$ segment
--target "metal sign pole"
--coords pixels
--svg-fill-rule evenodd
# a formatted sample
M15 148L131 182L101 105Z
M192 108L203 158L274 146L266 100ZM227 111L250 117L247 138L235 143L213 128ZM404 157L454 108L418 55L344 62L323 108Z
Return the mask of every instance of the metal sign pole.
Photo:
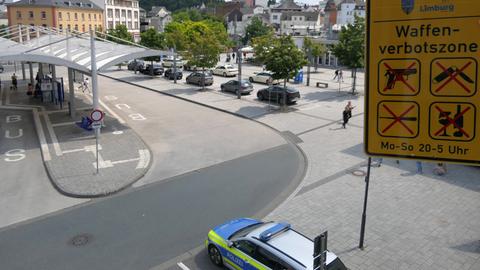
M366 185L365 188L365 193L363 210L362 217L361 228L360 235L360 239L359 248L362 249L364 248L364 237L365 231L366 215L367 203L369 186L369 182L371 165L371 157L368 158L368 163L367 174L365 178Z
M173 50L174 56L173 67L174 81L175 85L177 82L177 67L176 63L177 59L176 47L175 44Z
M96 146L96 174L100 173L99 172L99 156L98 145L98 141L99 129L95 129Z
M241 99L241 88L242 68L242 57L241 46L239 46L237 51L238 69L238 77L239 87L237 91L237 98L240 99Z

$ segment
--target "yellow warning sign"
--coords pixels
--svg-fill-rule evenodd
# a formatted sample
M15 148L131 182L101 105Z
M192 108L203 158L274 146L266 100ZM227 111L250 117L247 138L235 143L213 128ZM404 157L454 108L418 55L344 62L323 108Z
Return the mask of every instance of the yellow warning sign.
M477 61L473 58L437 58L432 61L430 69L431 73L430 88L432 95L439 96L445 96L458 97L465 96L467 97L475 95L477 88Z
M431 103L430 110L430 125L429 130L431 138L438 140L457 141L470 141L475 138L476 120L476 109L474 105L470 103L441 102Z
M382 102L378 104L378 120L377 131L380 136L385 137L412 138L416 137L418 135L419 117L419 106L414 102L390 101L388 102Z
M378 90L381 95L417 95L420 89L420 71L421 69L419 61L415 59L384 59L379 62L378 72L379 71L378 77L379 81L378 86Z
M366 73L365 150L368 155L423 160L430 160L436 162L452 162L480 165L480 92L479 88L480 36L480 0L367 0L367 7Z

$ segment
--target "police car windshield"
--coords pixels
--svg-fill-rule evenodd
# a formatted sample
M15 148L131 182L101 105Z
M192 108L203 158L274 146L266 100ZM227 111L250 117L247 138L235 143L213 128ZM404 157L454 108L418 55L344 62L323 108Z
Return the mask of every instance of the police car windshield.
M240 237L244 237L254 230L266 224L264 223L256 223L241 229L236 232L229 237L229 240L235 239Z

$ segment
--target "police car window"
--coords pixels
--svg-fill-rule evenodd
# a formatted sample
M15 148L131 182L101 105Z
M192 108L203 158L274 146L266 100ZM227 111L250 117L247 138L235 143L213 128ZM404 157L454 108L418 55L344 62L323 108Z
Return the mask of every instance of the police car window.
M259 262L263 264L273 270L291 270L292 268L285 266L286 264L282 262L278 258L268 251L261 247L258 247L255 253L254 258L255 259Z
M256 247L257 246L252 243L248 241L244 240L241 240L236 242L236 248L239 250L252 257L254 257Z

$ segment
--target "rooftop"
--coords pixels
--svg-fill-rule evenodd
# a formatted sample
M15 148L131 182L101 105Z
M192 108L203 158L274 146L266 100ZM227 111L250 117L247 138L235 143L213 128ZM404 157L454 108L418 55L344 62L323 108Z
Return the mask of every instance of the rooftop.
M84 9L90 9L103 10L103 9L91 1L87 0L68 0L64 1L58 0L21 0L13 3L5 4L8 6L34 6L59 7L68 8L72 7Z

